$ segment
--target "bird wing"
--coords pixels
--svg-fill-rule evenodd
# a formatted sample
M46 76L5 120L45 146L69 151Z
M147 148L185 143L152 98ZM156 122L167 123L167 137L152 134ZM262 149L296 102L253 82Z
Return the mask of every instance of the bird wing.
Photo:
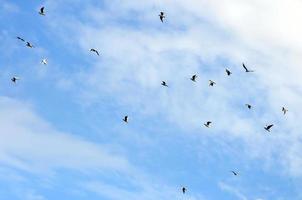
M248 71L248 70L245 65L246 64L242 63L243 68L247 71Z
M270 125L266 127L269 129L274 126L273 125L273 124Z
M44 13L44 8L43 6L40 10L41 13Z

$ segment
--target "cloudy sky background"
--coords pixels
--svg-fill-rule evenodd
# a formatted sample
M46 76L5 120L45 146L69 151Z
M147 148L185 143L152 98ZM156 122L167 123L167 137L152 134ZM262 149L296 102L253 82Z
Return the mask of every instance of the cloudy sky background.
M300 76L302 61L301 1L271 0L198 0L149 0L141 1L103 0L62 0L41 2L14 0L0 0L0 55L0 199L32 200L71 199L79 200L86 199L130 200L147 199L213 200L217 199L236 200L301 199L302 169L301 105L302 85ZM36 48L30 49L14 37L20 36L31 42ZM269 123L275 124L270 135L262 128ZM245 73L241 65L242 61L256 73ZM165 23L161 24L158 15L163 10L167 16ZM15 85L9 80L15 74L22 79ZM91 47L100 50L99 58L88 51ZM46 16L39 16L38 11L41 6L45 6ZM212 128L208 129L202 125L207 121L213 121ZM194 74L199 75L196 84L188 79ZM182 195L180 189L183 185L189 189L186 195ZM165 79L170 87L165 89L159 84ZM285 117L281 111L283 105L290 111ZM129 114L129 124L122 123L122 118ZM218 84L213 87L208 87L209 78ZM46 67L39 62L46 57L49 63ZM226 77L225 67L233 72L232 76ZM236 177L231 174L231 170L238 171L240 175ZM247 111L246 103L252 104L254 108Z

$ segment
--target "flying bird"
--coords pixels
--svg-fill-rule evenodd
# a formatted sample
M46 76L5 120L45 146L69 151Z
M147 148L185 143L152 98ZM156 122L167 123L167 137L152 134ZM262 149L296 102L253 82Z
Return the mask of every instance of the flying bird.
M128 123L128 116L125 116L123 120L125 123Z
M94 50L93 48L89 50L92 52L95 52L99 57L99 53L95 48Z
M161 85L167 87L168 87L167 83L164 81L162 81Z
M26 41L22 38L18 36L17 38L16 36L17 39L23 41L21 42L25 42Z
M190 78L193 82L196 82L197 75L196 74L194 75Z
M162 23L163 23L163 21L165 17L164 12L160 12L159 16Z
M214 86L214 84L216 84L214 81L210 80L209 81L209 86Z
M42 59L41 63L45 65L47 65L48 64L47 59Z
M264 129L268 131L269 133L270 131L270 130L273 126L273 124L271 124L264 127Z
M185 187L182 187L182 193L185 194L187 190Z
M238 173L234 171L231 171L235 177L236 175L237 177Z
M250 109L253 107L249 104L245 104L249 110Z
M209 128L211 123L213 123L211 121L207 121L204 125L208 128Z
M30 48L33 48L34 47L30 42L26 42L26 46Z
M14 83L18 82L16 81L21 79L20 78L15 76L11 78L11 81Z
M228 76L229 76L233 73L227 69L225 70Z
M288 110L284 107L282 107L282 111L284 114L285 115L286 114Z
M248 72L246 73L251 72L255 72L252 70L247 69L247 68L243 62L242 65L245 70L245 72Z
M45 14L44 9L46 8L42 7L41 6L39 13L41 15L45 16Z

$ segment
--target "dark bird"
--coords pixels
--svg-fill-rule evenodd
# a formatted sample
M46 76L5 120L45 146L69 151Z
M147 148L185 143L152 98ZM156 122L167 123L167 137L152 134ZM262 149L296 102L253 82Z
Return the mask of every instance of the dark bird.
M282 111L284 114L285 115L286 114L288 110L284 107L282 107Z
M20 78L15 76L11 78L11 81L14 83L18 82L16 81L21 79Z
M246 73L251 72L255 72L252 70L247 69L247 68L243 62L242 65L245 70L245 72L248 72Z
M249 104L245 104L249 110L250 109L253 107Z
M211 121L207 121L204 125L208 128L209 128L211 123L213 123Z
M123 120L124 122L128 123L128 116L125 116Z
M162 23L163 23L163 21L165 17L164 12L160 12L159 16Z
M164 81L162 81L161 85L167 87L168 87L167 83Z
M22 38L18 36L17 38L16 36L17 39L23 41L21 42L25 42L26 41Z
M89 50L92 52L95 52L99 57L99 53L95 48L94 50L93 48Z
M39 13L41 15L45 16L45 14L44 9L46 8L42 7L41 6Z
M33 48L34 47L30 42L26 42L26 46L30 48Z
M196 74L194 75L190 78L193 82L196 82L197 75Z
M231 171L235 177L236 175L237 177L238 173L234 171Z
M210 80L209 81L209 86L214 86L214 84L216 84L214 81Z
M185 194L187 190L185 187L182 187L182 191L184 195Z
M233 73L227 69L225 70L228 76L229 76Z
M268 125L263 128L269 132L270 132L270 130L273 126L273 125L274 124Z

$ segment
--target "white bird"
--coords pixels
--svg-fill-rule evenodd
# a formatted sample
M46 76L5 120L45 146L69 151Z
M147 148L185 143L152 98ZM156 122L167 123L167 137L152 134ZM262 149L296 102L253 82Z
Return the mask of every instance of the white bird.
M47 59L42 59L41 63L45 65L47 65L48 64Z

